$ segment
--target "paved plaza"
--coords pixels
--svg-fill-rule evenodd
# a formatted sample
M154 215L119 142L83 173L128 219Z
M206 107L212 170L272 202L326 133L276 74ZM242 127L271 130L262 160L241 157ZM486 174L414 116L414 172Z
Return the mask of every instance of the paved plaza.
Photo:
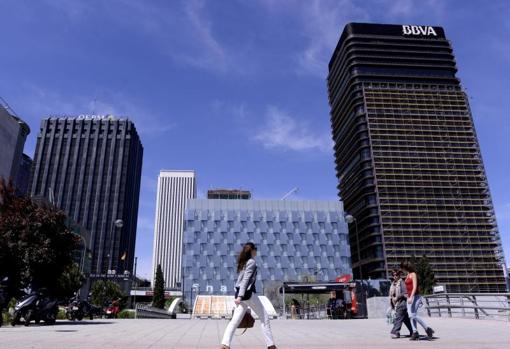
M55 326L5 327L0 328L0 347L12 349L42 348L55 349L109 348L194 349L217 349L227 320L141 320L99 320L78 322L60 321ZM415 348L419 346L424 348L467 349L485 349L496 348L501 349L510 347L510 322L485 320L455 319L427 319L438 334L434 341L411 342L406 338L395 340L389 338L390 326L382 319L358 320L273 320L272 327L279 349L366 348ZM255 328L249 330L243 335L237 332L232 347L250 349L265 348L258 323Z

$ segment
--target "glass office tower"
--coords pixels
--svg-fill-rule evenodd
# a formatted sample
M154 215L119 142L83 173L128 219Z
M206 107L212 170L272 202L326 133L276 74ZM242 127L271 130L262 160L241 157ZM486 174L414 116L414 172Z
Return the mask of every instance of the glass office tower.
M183 289L186 299L190 299L191 292L205 294L234 294L234 286L236 275L236 258L244 243L251 241L258 246L258 274L257 291L262 294L269 283L276 283L280 286L282 281L301 281L305 276L322 281L334 281L337 276L351 273L347 225L344 218L343 209L341 202L309 201L283 201L255 200L189 199L185 214L185 226L183 242Z
M391 268L414 255L418 257L426 255L432 263L438 284L445 284L448 292L497 292L506 290L503 268L504 258L485 171L467 97L456 75L457 69L452 48L441 27L350 23L345 27L329 64L328 85L339 192L347 211L356 218L356 224L350 225L350 243L355 277L385 278Z

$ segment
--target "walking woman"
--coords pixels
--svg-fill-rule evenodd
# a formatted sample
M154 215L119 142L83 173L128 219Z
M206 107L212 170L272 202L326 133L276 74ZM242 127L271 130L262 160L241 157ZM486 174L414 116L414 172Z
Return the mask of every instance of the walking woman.
M414 267L410 262L406 261L401 263L401 269L409 274L407 275L405 280L405 284L407 293L407 309L409 317L411 322L413 333L410 340L419 340L419 334L417 328L417 322L421 325L425 331L427 335L428 339L432 339L434 333L433 329L427 326L423 319L418 316L418 309L423 305L419 290L419 282L416 271Z
M261 323L262 332L268 349L276 349L274 343L270 324L269 317L256 293L255 285L257 273L257 268L255 260L257 249L253 243L249 242L244 245L238 257L237 264L238 279L235 285L236 292L235 297L235 303L236 305L233 316L226 328L222 341L222 345L221 349L229 349L235 331L243 318L248 306L257 314Z

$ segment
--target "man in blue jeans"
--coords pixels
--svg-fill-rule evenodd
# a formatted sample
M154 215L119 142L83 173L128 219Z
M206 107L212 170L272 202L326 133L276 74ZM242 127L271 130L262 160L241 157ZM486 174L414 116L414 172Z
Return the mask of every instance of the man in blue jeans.
M402 271L398 269L394 269L392 272L393 280L392 284L390 288L390 302L391 306L395 309L395 316L394 325L390 333L392 338L395 339L400 338L400 332L403 322L409 330L411 336L412 334L412 326L408 314L406 300L407 302L405 286L403 281L401 277Z

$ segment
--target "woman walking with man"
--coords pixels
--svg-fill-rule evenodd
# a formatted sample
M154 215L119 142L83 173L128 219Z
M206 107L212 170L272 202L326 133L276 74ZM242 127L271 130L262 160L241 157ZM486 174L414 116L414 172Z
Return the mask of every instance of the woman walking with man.
M419 340L419 335L417 327L418 322L422 326L425 331L429 340L433 338L434 330L428 326L422 318L418 316L418 309L424 304L420 295L419 282L415 268L410 262L406 261L401 263L401 269L408 273L405 280L405 284L407 293L407 311L410 319L413 332L410 340Z

